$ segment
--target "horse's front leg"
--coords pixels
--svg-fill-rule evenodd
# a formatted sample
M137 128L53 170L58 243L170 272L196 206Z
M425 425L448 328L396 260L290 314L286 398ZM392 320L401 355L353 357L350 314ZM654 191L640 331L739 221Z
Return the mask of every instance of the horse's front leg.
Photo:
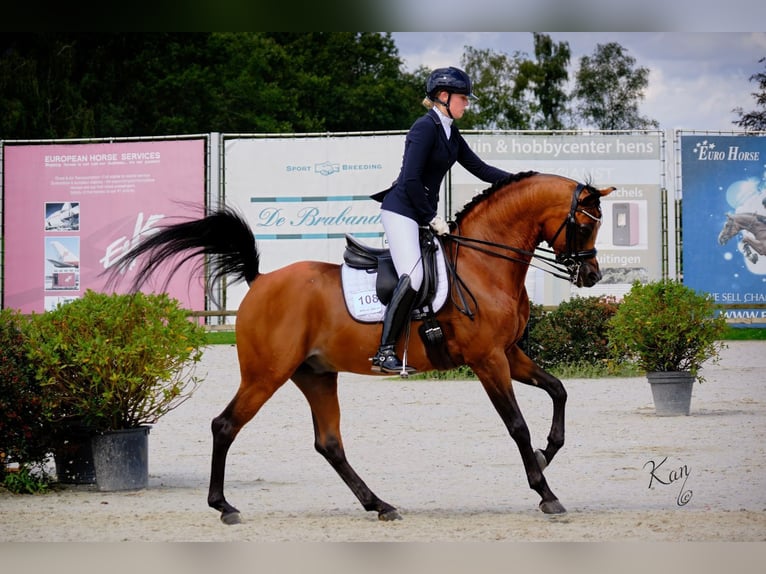
M567 398L567 393L561 381L548 373L541 368L533 361L517 346L513 346L508 350L507 355L511 369L511 375L513 379L525 384L537 387L545 391L551 398L553 406L553 412L551 426L547 439L547 447L543 450L536 451L540 463L543 470L550 463L558 451L563 447L565 440L565 409Z
M493 405L500 416L519 450L524 466L530 488L536 491L541 497L540 508L545 514L564 514L566 510L549 487L543 474L541 464L531 444L530 432L521 412L513 391L509 365L505 355L501 350L497 350L474 364L469 364L479 378Z
M764 251L763 246L753 240L749 237L744 237L743 242L743 251L745 255L753 264L757 263L759 255L766 255Z

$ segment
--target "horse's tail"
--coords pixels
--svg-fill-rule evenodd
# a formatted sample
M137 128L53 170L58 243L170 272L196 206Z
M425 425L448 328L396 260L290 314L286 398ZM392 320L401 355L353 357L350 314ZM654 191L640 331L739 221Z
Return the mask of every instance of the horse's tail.
M166 278L164 289L183 263L202 255L211 256L209 261L208 290L219 279L231 275L235 277L234 283L243 280L250 284L259 274L260 258L252 230L244 217L230 207L223 207L200 219L163 227L156 233L143 240L121 257L118 265L110 270L108 285L115 282L122 270L126 269L140 258L146 258L138 270L131 287L133 291L139 290L159 267L170 258L178 257ZM195 268L196 274L204 269L205 260L201 256Z

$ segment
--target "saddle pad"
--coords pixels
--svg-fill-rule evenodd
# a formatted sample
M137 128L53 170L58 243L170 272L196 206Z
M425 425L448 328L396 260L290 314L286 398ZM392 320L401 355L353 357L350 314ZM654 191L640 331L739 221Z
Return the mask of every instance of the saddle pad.
M347 310L354 319L361 322L382 322L386 306L379 301L376 291L377 272L371 273L361 269L353 269L343 262L341 269L342 287ZM437 285L433 303L434 312L438 311L443 305L446 300L448 289L448 281L444 257L441 249L441 245L437 244L436 260L437 264Z

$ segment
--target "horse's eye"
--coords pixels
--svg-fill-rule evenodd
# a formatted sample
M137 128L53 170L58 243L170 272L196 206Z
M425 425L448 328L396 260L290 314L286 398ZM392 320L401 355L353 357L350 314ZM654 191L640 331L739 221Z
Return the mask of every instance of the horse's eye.
M589 238L591 235L593 231L593 227L591 225L581 224L579 225L578 226L578 234L583 238Z

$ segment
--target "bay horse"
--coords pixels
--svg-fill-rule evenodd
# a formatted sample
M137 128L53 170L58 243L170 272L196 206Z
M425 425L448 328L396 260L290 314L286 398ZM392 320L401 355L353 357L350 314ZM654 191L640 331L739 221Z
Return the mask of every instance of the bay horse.
M529 299L523 282L539 243L546 241L566 279L581 287L591 287L602 278L594 248L602 217L600 200L616 188L599 189L558 175L527 172L515 174L478 194L456 215L451 235L440 236L449 265L459 274L460 284L470 293L471 313L466 313L452 298L437 312L452 363L472 368L520 452L529 486L540 495L539 508L548 515L567 512L547 483L542 472L563 445L566 392L560 380L540 368L517 346L529 317ZM397 509L374 494L348 462L341 437L337 383L339 371L373 376L370 362L381 337L381 323L364 323L354 320L346 309L342 292L340 264L302 260L265 274L259 271L259 252L250 226L236 211L225 207L199 219L166 226L130 250L114 273L145 257L131 286L136 290L169 258L172 275L183 262L201 255L209 256L208 283L230 274L250 285L237 311L236 342L241 379L237 393L211 424L213 443L208 503L226 524L240 523L240 512L224 498L224 479L227 453L239 431L289 378L301 390L311 407L316 450L323 455L367 511L376 511L380 520L401 519ZM553 414L546 449L533 450L528 428L514 394L512 379L543 389L552 398ZM408 340L407 361L422 372L435 369L420 338ZM397 353L403 353L404 341L398 342Z
M726 214L727 219L719 235L718 239L719 245L724 245L733 237L737 234L743 231L748 231L751 235L742 233L743 253L754 265L758 260L758 255L766 256L766 216L751 212L745 213Z

